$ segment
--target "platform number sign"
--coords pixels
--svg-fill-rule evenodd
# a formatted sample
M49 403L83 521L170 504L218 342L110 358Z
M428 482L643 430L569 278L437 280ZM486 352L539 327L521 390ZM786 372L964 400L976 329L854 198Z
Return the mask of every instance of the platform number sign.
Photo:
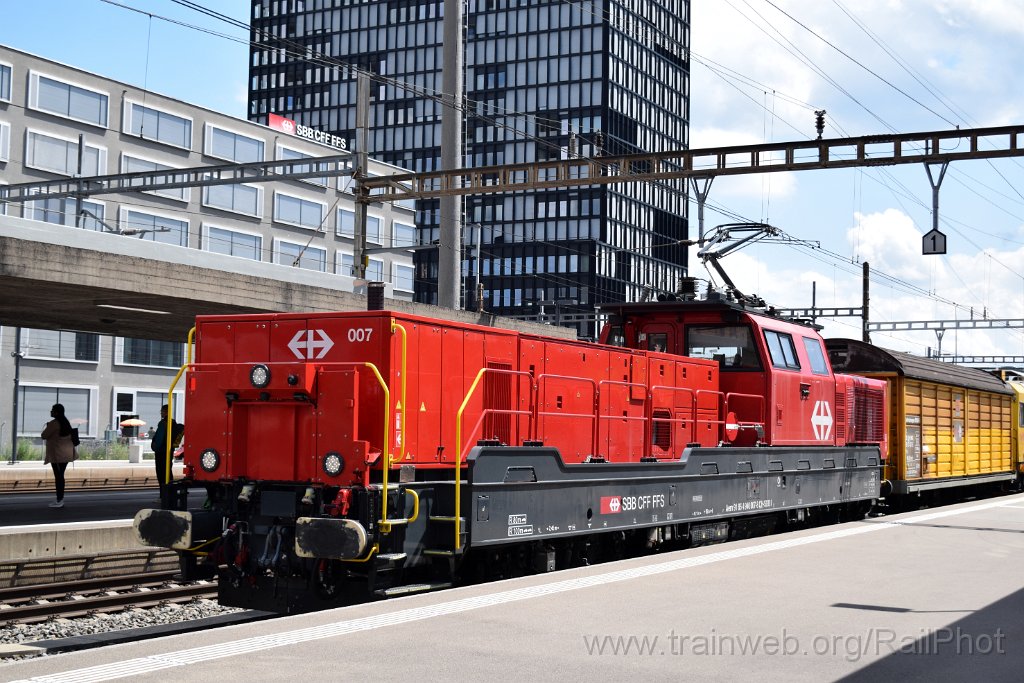
M922 255L940 255L946 253L946 235L937 229L933 229L923 236Z

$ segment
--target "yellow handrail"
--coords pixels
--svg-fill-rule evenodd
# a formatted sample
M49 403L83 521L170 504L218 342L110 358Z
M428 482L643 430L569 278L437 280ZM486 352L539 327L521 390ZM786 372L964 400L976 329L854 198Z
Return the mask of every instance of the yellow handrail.
M388 478L390 467L390 415L391 411L390 396L390 391L380 372L373 363L366 362L362 365L371 369L378 381L384 393L385 404L384 417L384 437L381 456L382 468L382 515L379 526L382 533L390 533L391 525L387 518Z
M401 425L399 426L400 446L399 462L404 461L406 452L406 441L405 437L406 421L406 409L407 397L406 393L407 383L407 332L403 326L392 319L391 322L391 330L393 335L396 330L400 331L402 336L401 350Z
M168 412L167 423L165 426L165 455L166 459L165 482L170 483L171 479L172 463L171 455L172 451L173 431L172 426L174 422L173 417L173 392L176 385L182 375L192 363L192 351L196 329L194 325L188 332L186 351L187 352L186 363L180 368L170 386L167 399Z
M407 524L411 524L418 519L420 506L420 499L417 491L411 488L407 488L405 492L412 495L414 499L414 503L413 514L406 521Z
M361 365L367 367L372 371L384 393L384 427L381 460L383 464L383 488L382 517L380 523L381 532L388 533L391 529L391 525L387 519L387 496L388 476L390 468L390 415L391 411L390 396L390 391L387 384L377 367L371 362L341 362L339 363L324 363L319 365L346 365L357 366ZM171 387L172 391L180 376L187 366L183 366ZM242 365L247 363L231 363L222 365ZM190 343L194 332L194 327L189 336Z
M455 510L454 517L455 539L455 551L459 550L461 546L461 525L460 521L461 505L461 499L460 494L462 450L461 431L463 414L472 396L488 368L484 367L478 372L457 413L456 419L455 468Z
M340 560L341 562L356 563L363 563L367 562L375 556L379 550L379 544L375 543L370 549L368 555L364 558L348 559L344 559Z

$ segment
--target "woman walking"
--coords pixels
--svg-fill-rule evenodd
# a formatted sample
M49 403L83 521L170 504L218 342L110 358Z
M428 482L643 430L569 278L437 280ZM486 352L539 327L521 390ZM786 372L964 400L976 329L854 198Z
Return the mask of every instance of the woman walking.
M55 419L48 422L42 432L41 437L45 442L45 459L44 464L50 464L54 473L56 485L56 501L48 505L52 508L62 508L65 489L65 472L67 465L75 459L75 453L71 435L73 429L65 415L65 407L61 404L53 404L50 415Z

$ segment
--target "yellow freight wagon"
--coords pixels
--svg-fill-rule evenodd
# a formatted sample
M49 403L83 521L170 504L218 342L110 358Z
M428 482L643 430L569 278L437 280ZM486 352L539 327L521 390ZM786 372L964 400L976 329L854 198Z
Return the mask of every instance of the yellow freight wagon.
M1013 451L1016 458L1018 470L1018 481L1024 477L1024 382L1020 381L1009 381L1008 384L1014 392L1014 403L1016 418L1016 425L1013 431Z
M893 493L901 495L942 488L1015 482L1020 458L1016 442L1019 437L1019 399L1014 391L1000 379L984 371L879 348L856 340L838 339L825 341L835 372L843 372L884 379L888 382L890 431L889 452L882 477L891 484Z

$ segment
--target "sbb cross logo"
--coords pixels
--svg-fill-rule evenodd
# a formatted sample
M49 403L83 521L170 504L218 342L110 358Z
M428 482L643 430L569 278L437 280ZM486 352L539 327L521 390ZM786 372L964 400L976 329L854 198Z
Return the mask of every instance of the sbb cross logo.
M301 330L297 332L287 346L299 360L322 359L333 346L335 342L322 330Z
M826 401L816 401L811 419L811 423L816 439L824 441L830 438L833 421L831 413L830 404Z
M294 136L296 132L296 126L295 121L270 112L268 119L268 123L269 127L277 129L287 133Z
M621 496L608 496L600 498L600 510L601 514L616 514L621 512Z

